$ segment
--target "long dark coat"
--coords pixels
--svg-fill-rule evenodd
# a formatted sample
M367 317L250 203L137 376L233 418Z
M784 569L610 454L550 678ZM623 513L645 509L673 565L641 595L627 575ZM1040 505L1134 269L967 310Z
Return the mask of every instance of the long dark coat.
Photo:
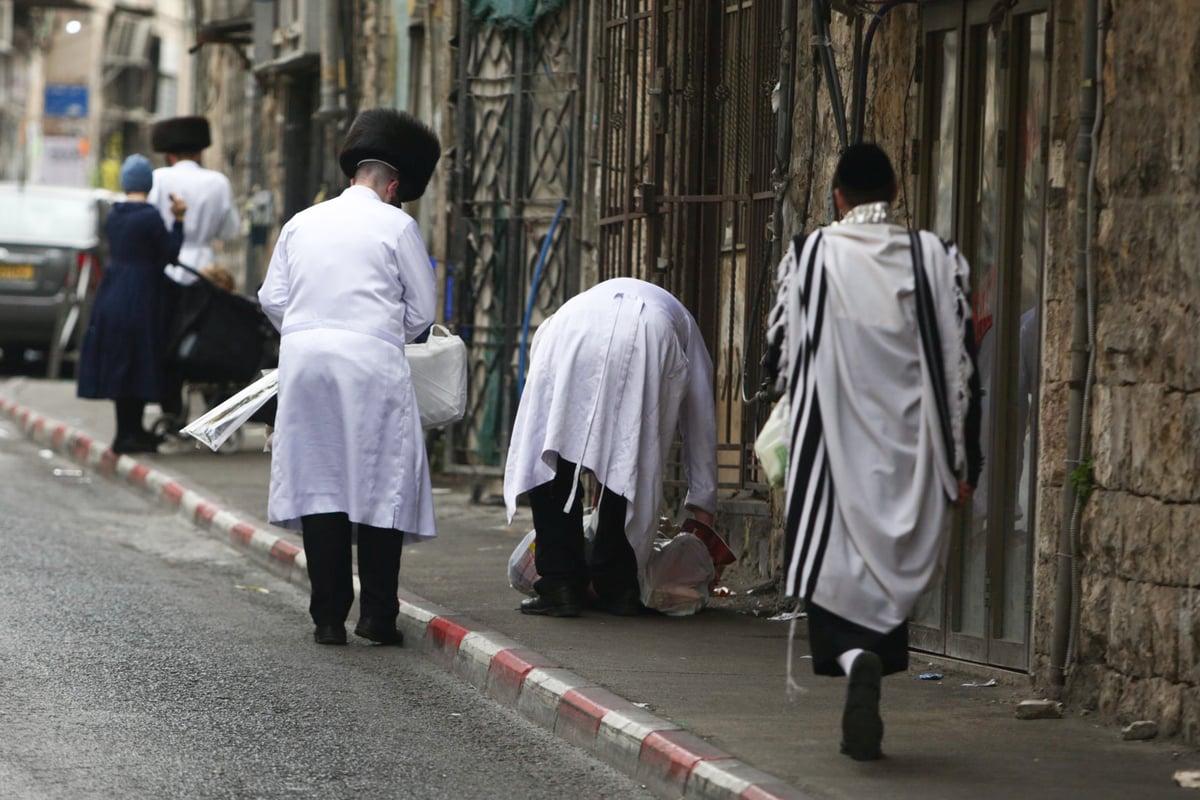
M110 261L100 284L83 344L77 374L79 397L88 398L159 400L162 378L161 355L167 328L166 294L168 290L163 268L177 259L183 239L183 223L177 221L168 232L156 207L142 201L115 204L104 225L109 242Z

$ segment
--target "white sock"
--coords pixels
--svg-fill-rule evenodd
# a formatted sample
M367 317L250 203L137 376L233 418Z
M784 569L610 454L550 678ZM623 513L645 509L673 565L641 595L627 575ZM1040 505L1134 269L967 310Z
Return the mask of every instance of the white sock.
M839 664L845 673L849 676L854 660L865 651L861 647L843 652L837 659Z

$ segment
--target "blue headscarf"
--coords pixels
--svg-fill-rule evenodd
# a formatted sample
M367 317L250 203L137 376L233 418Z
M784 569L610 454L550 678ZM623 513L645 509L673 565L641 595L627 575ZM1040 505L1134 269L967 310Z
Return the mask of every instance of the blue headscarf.
M134 154L127 157L123 163L120 172L120 182L122 190L126 192L137 192L148 193L152 187L153 179L153 168L148 158L140 154Z

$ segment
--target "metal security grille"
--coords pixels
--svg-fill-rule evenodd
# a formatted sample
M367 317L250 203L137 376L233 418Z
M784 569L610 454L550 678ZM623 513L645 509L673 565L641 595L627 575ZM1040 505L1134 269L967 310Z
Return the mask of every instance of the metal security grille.
M461 14L457 71L456 148L454 171L449 298L453 308L451 322L469 343L469 406L464 420L449 431L446 454L447 468L501 468L523 378L528 341L537 325L578 289L578 253L574 232L578 194L574 166L580 156L578 92L584 48L582 3L569 3L541 19L530 33L480 24L465 13Z
M763 322L758 309L749 310L769 253L776 120L770 98L779 74L782 5L778 0L730 0L698 3L685 0L606 0L599 49L602 112L600 140L601 198L598 250L600 279L629 274L664 286L681 298L698 320L714 360L718 416L719 478L723 488L763 488L750 449L762 413L742 402L743 357L757 360L762 352Z

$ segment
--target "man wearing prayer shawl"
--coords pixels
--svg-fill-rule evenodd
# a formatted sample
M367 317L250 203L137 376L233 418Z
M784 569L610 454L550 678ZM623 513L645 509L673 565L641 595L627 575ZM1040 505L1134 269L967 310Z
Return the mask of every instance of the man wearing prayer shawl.
M785 587L789 596L804 598L815 674L849 675L841 751L859 761L880 758L883 729L879 704L881 676L908 669L907 619L917 600L943 565L949 545L943 522L950 505L967 503L982 467L978 443L978 382L973 361L973 333L968 299L969 265L955 246L926 231L908 231L889 216L898 187L890 160L875 144L849 146L837 164L833 194L842 221L795 240L777 268L777 301L769 319L765 365L790 403L791 444L787 474Z

